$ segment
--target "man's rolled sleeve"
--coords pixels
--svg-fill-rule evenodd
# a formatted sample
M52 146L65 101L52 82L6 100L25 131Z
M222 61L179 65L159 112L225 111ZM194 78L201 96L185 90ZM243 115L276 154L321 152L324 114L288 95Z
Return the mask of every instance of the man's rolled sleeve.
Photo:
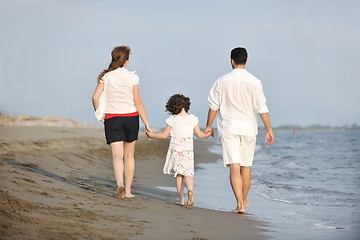
M256 95L256 102L255 100L256 107L258 114L268 113L269 112L268 108L266 104L266 99L264 95L263 89L261 84L259 84Z
M258 111L259 114L268 113L269 111L267 105L265 105L261 107Z
M211 89L209 93L208 98L209 108L212 110L217 111L219 109L220 105L220 98L219 85L218 81L217 80Z

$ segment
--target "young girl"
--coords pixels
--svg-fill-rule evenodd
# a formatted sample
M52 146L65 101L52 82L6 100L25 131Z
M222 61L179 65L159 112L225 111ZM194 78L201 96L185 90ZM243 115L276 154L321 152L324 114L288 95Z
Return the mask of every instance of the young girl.
M194 162L193 143L193 134L194 130L199 138L208 138L213 132L206 134L201 131L198 125L199 120L196 116L187 113L190 105L190 99L180 94L176 94L171 96L166 105L166 111L169 111L172 115L166 120L167 126L162 133L154 134L147 130L146 133L149 138L164 139L170 134L171 139L163 171L164 174L173 174L176 179L176 184L179 200L176 204L184 207L184 178L188 191L188 199L186 207L190 208L194 205L193 190Z

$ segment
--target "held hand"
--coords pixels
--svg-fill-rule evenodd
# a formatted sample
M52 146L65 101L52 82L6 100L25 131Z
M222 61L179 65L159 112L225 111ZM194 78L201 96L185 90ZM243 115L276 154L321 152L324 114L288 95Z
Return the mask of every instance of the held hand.
M152 132L149 126L145 126L145 131L146 135L149 139L149 142L151 140L151 136Z
M145 132L153 133L152 132L150 126L145 125Z
M270 146L273 142L274 140L274 136L272 132L272 131L270 131L266 133L265 138L265 143L269 143L266 145Z
M146 136L148 137L149 141L153 138L151 138L151 133L150 132L146 132Z
M105 116L103 116L100 121L103 123L105 122Z
M214 137L214 132L211 127L206 127L205 131L203 132L206 134L210 133L208 137L205 139L209 139L210 136Z
M205 133L206 135L206 137L204 138L209 139L210 136L213 136L214 132L212 131L207 132L209 133Z

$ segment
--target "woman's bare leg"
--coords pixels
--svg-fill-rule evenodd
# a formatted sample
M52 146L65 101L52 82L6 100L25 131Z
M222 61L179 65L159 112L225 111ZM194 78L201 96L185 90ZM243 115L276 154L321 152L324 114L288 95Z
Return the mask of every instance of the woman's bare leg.
M134 153L136 140L132 142L124 142L124 167L125 187L125 198L130 198L135 197L131 192L131 188L134 175L135 167Z
M122 141L120 142L116 142L110 143L110 147L112 155L112 161L114 174L115 178L118 188L124 185L123 183L123 179L124 165L123 158L124 152L123 143Z

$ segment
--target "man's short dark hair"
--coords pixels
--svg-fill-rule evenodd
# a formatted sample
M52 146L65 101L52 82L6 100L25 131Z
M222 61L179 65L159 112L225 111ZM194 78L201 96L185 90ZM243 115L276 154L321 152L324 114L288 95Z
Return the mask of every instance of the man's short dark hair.
M238 65L245 65L247 60L247 52L245 48L239 47L238 48L234 48L231 52L231 58L237 66Z

